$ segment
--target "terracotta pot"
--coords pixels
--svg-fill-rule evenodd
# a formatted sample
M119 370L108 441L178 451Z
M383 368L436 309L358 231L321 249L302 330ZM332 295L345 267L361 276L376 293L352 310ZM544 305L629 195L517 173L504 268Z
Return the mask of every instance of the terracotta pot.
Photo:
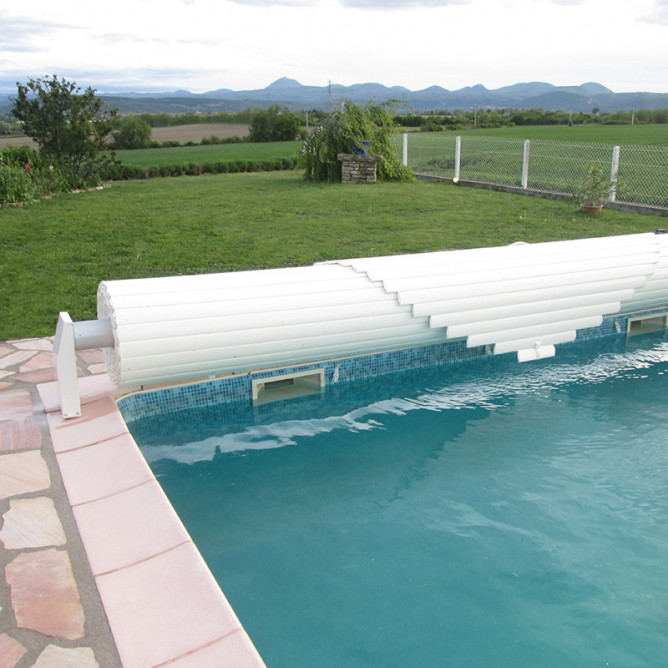
M601 212L603 208L603 204L595 205L589 205L581 204L581 210L586 213L594 215Z

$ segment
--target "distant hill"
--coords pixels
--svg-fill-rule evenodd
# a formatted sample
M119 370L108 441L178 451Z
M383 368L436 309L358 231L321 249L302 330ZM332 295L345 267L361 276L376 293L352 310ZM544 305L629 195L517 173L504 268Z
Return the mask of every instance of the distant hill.
M266 108L275 104L295 110L326 109L332 108L346 98L358 103L365 103L371 100L380 103L390 99L400 100L417 111L427 111L484 108L515 108L591 112L595 107L604 112L638 109L657 109L668 108L668 93L617 93L594 81L575 86L557 86L544 82L525 82L490 90L479 84L452 91L436 85L415 92L400 86L389 87L376 83L368 83L345 86L337 84L326 86L307 86L284 76L262 89L241 91L219 89L197 94L184 90L158 94L125 93L112 95L101 93L100 96L123 113L183 113L188 112L211 113L219 111L239 111L250 108ZM0 115L8 112L10 105L0 102Z

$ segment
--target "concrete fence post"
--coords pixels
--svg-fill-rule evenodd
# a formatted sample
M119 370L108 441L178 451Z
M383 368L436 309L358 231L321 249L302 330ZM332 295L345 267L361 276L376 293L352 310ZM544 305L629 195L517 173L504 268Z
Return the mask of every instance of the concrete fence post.
M408 133L403 133L403 142L402 159L402 163L404 166L408 166Z
M523 189L527 189L528 187L529 164L530 150L530 140L525 140L524 144L523 165L522 172L521 185Z
M618 176L620 157L620 145L613 146L613 153L610 177L611 184L608 197L608 201L613 202L616 200L617 191L616 188L616 181Z
M455 165L454 181L458 183L460 179L461 165L461 136L457 136L455 146Z

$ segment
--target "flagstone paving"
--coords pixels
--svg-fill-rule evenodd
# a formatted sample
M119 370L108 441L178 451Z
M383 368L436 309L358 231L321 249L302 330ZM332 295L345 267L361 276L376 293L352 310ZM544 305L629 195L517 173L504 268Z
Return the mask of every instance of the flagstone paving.
M83 414L78 418L63 420L54 369L51 338L0 342L0 668L144 668L164 666L196 668L262 668L264 664L136 446L114 401L115 388L106 377L101 350L83 351L76 354Z
M51 339L31 339L0 343L0 668L118 668L121 664L63 486L50 438L46 418L35 384L55 380ZM80 359L80 374L85 375L94 364L96 372L102 360L100 351L87 351L86 359Z

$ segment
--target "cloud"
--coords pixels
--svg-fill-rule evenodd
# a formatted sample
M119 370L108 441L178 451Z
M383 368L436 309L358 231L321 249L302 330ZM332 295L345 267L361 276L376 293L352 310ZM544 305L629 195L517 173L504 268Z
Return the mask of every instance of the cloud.
M248 6L263 7L279 5L282 6L312 6L314 3L309 0L230 0L236 4Z
M0 51L21 52L37 52L43 49L40 43L41 38L47 33L62 26L57 24L43 21L19 18L12 18L3 13L0 16L0 24L3 28L0 32Z
M341 5L345 7L374 10L400 9L405 8L434 7L440 7L454 5L469 4L470 0L381 0L379 3L378 0L340 0Z
M637 20L644 23L668 25L668 0L657 0L656 5L653 10L647 15L641 17Z

